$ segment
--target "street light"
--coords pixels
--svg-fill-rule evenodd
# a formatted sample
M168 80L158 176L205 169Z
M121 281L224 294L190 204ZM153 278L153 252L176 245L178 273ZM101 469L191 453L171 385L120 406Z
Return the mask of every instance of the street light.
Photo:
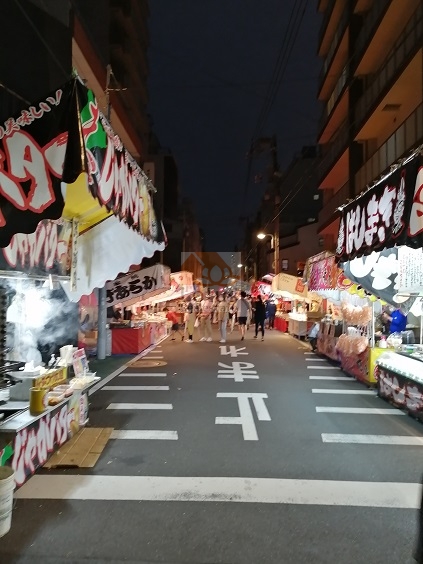
M274 236L271 234L269 234L261 232L257 234L257 238L260 240L262 240L266 238L267 236L271 238L271 246L273 249L274 245Z
M244 266L242 264L238 264L237 267L237 268L241 268Z

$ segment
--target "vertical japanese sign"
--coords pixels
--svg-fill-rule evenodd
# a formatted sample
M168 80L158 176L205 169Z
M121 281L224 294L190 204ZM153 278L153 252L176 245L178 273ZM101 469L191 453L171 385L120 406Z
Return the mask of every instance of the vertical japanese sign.
M81 110L82 129L88 164L88 173L89 188L92 196L129 226L147 238L160 242L164 241L164 231L155 211L149 187L149 181L145 174L123 145L121 140L112 129L106 119L100 111L93 92L82 85L78 85Z
M358 257L369 254L373 251L380 250L398 245L407 245L415 248L423 246L423 166L421 158L416 157L389 176L386 180L364 194L343 208L340 223L336 253L337 259L343 262Z
M18 115L7 119L0 127L0 247L7 247L16 233L30 234L35 231L39 222L44 219L60 219L64 205L60 182L74 182L84 167L84 153L81 149L80 125L76 85L74 80L50 94L46 98L24 110Z

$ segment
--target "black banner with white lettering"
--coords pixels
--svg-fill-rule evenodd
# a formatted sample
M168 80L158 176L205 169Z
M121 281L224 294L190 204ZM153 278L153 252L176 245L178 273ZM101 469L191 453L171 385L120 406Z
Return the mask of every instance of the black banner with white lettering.
M58 220L43 220L39 222L34 233L27 234L19 233L13 236L9 245L0 249L0 271L23 272L28 275L44 277L51 275L70 277L71 265L72 223L62 219Z
M43 99L0 124L0 247L7 247L16 233L25 234L34 233L39 222L44 219L59 219L63 213L64 203L60 182L70 183L75 181L81 171L85 169L85 154L82 149L81 123L79 118L76 81L72 80Z
M405 245L416 248L423 246L423 161L422 157L416 157L389 176L386 180L357 198L342 209L339 228L336 255L338 261L345 262L354 258L368 255L373 251L377 251L399 245Z
M120 138L112 129L107 121L100 111L93 92L80 84L78 86L81 111L82 129L86 152L89 175L89 188L93 197L128 225L148 239L160 242L164 241L165 237L162 225L157 216L151 194L148 187L149 181L138 164L124 147Z

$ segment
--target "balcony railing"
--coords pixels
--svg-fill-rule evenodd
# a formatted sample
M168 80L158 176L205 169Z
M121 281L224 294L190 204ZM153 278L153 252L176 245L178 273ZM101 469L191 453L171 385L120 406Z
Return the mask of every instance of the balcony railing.
M397 74L404 64L404 63L417 48L421 47L423 40L423 7L421 4L414 16L409 22L394 45L394 46L376 74L372 78L372 82L358 101L355 110L355 123L358 130L367 114L384 91Z
M333 196L323 207L319 214L319 226L323 226L329 222L334 215L337 208L346 203L349 197L349 182L347 181Z
M364 50L370 38L373 34L375 26L382 16L387 10L392 1L393 0L375 0L372 5L365 18L355 46L355 57L357 62L360 61Z
M349 14L347 10L344 10L332 41L327 55L324 61L320 72L319 79L319 90L322 88L323 82L332 63L336 52L343 37L349 20Z
M327 145L322 147L323 155L318 167L318 177L319 181L322 181L333 165L345 149L348 143L349 131L347 121L346 119L339 128L337 133L331 141Z
M382 146L378 149L356 174L355 181L356 193L357 195L365 188L367 184L375 179L393 163L403 156L409 150L413 148L423 140L423 102L416 109Z
M330 97L325 106L322 113L319 124L319 130L322 131L326 124L328 119L338 100L340 96L343 91L347 81L347 66L345 66L342 71L340 76Z

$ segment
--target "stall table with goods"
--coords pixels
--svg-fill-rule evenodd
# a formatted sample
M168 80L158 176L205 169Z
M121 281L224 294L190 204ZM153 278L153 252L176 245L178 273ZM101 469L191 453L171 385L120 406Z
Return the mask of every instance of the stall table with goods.
M150 315L146 313L135 317L130 321L123 321L112 323L110 325L112 336L112 355L134 354L138 354L152 345L156 343L166 336L168 329L167 319L163 313Z
M385 350L383 354L377 359L376 364L375 375L377 382L378 395L394 405L407 411L420 420L423 420L423 345L397 345L396 349Z
M88 423L88 390L99 380L94 373L89 372L85 351L80 350L74 352L74 377L69 380L66 366L47 369L20 364L22 369L11 363L5 367L0 377L2 386L0 396L0 466L7 465L13 468L17 487L21 486L70 438Z

